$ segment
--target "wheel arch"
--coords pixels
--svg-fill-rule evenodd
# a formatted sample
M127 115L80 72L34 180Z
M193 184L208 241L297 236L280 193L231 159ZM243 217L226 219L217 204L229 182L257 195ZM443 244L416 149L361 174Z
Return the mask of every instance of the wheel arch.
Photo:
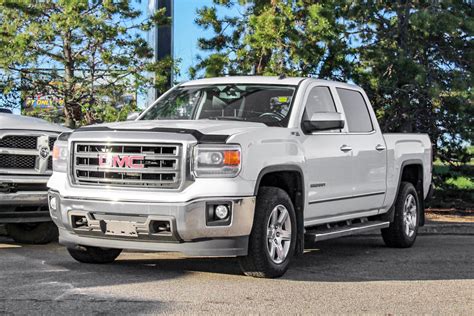
M423 170L423 161L420 159L409 159L402 162L399 174L396 194L389 213L387 214L390 221L393 221L394 211L394 206L400 190L401 183L405 181L413 184L418 194L418 198L420 206L420 226L423 226L425 222L425 211L423 182L424 177Z
M255 185L254 194L257 195L258 191L261 186L272 186L280 188L287 192L291 199L295 208L297 220L297 241L295 253L297 255L302 254L304 249L304 216L305 194L305 183L303 171L299 165L285 164L277 165L268 166L262 169L259 174Z

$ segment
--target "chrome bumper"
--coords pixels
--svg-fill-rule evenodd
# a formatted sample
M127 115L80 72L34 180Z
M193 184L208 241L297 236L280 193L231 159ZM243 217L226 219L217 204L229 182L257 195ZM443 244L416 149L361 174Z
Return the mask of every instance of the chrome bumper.
M13 193L0 193L0 205L19 206L40 206L47 205L47 191L20 191Z
M40 190L30 191L18 191L14 193L4 193L0 192L0 205L31 206L43 206L47 205L47 194L48 194L46 186L44 188L40 188ZM0 184L10 185L21 184L46 185L49 178L48 176L39 176L17 175L5 175L1 174L0 177Z
M50 208L51 217L60 229L60 242L69 247L80 245L89 246L140 250L147 251L177 251L193 256L238 256L247 254L248 237L252 229L255 207L255 197L212 197L195 200L185 203L162 203L103 201L61 197L55 192L50 191L50 198L54 197L58 199L56 212ZM215 204L221 202L231 204L231 220L223 226L215 225L209 226L206 219L209 202ZM156 221L169 223L169 231L160 232L151 229ZM79 226L75 223L78 218L83 219L88 224ZM120 233L123 224L126 228ZM109 225L116 228L109 229Z

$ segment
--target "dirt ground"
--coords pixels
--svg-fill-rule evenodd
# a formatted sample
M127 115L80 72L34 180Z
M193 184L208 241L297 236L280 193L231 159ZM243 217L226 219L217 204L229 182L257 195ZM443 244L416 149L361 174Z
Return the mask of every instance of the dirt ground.
M427 209L425 214L428 221L441 222L466 223L474 223L474 210L467 210L445 209Z

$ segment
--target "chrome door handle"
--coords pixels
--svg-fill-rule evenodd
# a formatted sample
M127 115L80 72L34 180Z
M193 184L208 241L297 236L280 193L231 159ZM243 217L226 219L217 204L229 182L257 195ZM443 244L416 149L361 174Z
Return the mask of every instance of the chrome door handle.
M344 144L344 146L343 144L340 148L341 151L345 152L352 151L352 147L349 146Z
M379 144L374 148L378 151L382 151L387 149L386 148L384 145L380 144Z

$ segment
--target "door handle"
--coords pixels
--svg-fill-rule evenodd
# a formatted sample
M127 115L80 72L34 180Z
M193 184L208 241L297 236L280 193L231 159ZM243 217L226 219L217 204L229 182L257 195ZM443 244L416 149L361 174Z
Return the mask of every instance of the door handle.
M344 144L344 146L343 144L340 148L341 151L345 152L352 151L352 147L349 146Z
M378 151L382 151L387 149L386 148L384 145L380 144L379 144L374 148Z

